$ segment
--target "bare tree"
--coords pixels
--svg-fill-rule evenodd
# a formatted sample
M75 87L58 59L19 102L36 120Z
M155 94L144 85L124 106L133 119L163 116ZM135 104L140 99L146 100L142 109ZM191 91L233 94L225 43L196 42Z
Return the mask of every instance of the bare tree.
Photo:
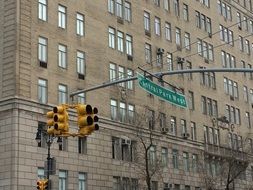
M137 142L135 148L135 158L134 167L137 172L142 180L144 180L147 188L147 190L151 190L152 188L152 180L156 178L162 179L161 175L162 167L161 161L161 157L156 154L157 152L155 147L157 139L157 135L155 135L154 127L156 122L157 118L155 119L149 109L145 108L141 115L140 114L136 117L135 121L136 133L136 138Z
M228 190L235 189L235 180L239 178L246 178L246 170L251 160L251 156L248 152L247 141L247 137L243 144L244 149L241 148L243 147L231 148L213 145L205 145L208 146L208 150L205 150L203 156L203 162L199 164L201 175L202 181L204 185L207 190L218 190L223 189Z

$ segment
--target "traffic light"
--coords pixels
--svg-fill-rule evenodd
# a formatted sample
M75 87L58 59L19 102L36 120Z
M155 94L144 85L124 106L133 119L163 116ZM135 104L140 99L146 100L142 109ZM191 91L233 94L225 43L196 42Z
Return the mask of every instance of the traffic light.
M53 111L49 111L48 113L47 111L47 116L48 120L47 121L47 125L48 127L47 132L49 135L53 135L54 133L54 128L51 126L54 126L54 121L53 116L54 118L54 112Z
M56 130L56 133L58 134L67 133L69 131L68 118L69 120L68 114L66 110L66 107L63 105L55 107L53 109L54 114L53 118L54 122L54 130Z
M44 182L44 190L47 190L49 185L48 179L45 179Z
M77 109L78 118L79 134L82 136L86 136L91 134L94 130L98 130L99 128L98 123L97 125L98 120L98 116L94 114L96 114L98 113L98 109L96 108L92 109L91 105L88 105L78 104L76 109Z
M44 181L42 180L37 180L37 189L40 190L44 190Z

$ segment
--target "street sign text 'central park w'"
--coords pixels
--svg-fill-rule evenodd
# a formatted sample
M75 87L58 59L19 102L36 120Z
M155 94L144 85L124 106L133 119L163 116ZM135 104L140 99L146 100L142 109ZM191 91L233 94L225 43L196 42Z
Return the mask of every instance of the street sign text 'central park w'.
M171 103L175 105L183 108L187 108L187 104L186 101L185 96L181 94L176 92L169 89L167 89L154 83L150 80L146 78L142 75L138 73L137 74L139 86L148 92L154 95L159 97L161 99Z

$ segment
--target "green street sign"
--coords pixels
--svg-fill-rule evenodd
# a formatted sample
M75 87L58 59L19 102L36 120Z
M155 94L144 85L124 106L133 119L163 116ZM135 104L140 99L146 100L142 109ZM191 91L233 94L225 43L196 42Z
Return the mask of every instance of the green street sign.
M185 96L176 92L165 88L154 83L150 80L146 78L142 75L138 73L137 74L137 75L139 86L148 92L154 95L159 97L159 98L177 106L184 108L187 108L187 104L186 101Z

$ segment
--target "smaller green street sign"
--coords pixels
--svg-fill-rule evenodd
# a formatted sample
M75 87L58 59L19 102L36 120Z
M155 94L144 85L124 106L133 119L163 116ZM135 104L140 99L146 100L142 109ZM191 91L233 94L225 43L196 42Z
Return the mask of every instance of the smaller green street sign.
M142 75L138 73L137 74L137 75L139 86L148 92L154 95L159 97L159 98L177 106L184 108L187 108L187 104L186 101L185 96L176 92L165 88L154 83L150 80L146 78Z

